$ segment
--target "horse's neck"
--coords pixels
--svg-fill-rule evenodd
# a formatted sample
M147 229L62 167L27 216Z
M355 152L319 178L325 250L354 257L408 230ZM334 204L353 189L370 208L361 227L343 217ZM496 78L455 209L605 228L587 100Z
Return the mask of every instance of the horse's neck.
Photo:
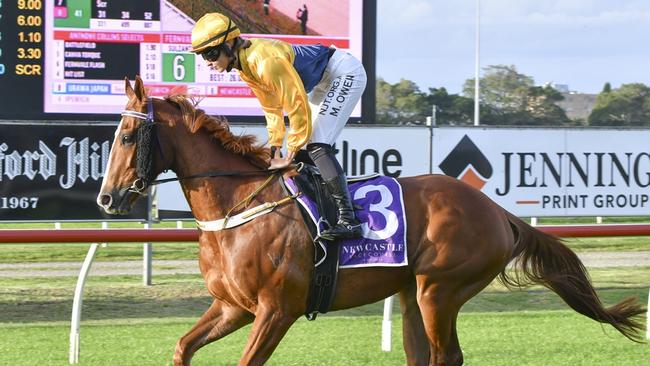
M230 209L239 202L256 187L260 185L259 181L265 177L253 176L229 176L225 177L216 177L181 180L181 186L194 216L197 220L206 221L223 218ZM208 136L192 136L183 149L176 146L176 154L174 166L174 170L179 177L185 177L200 174L215 172L259 170L243 157L227 151Z

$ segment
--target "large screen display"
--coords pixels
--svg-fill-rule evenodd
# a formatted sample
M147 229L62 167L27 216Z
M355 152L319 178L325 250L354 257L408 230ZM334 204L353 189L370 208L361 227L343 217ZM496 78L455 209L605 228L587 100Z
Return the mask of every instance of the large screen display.
M173 92L181 92L201 98L200 107L209 113L230 116L263 116L262 111L256 98L234 70L229 73L218 73L208 68L202 59L190 52L191 30L196 21L207 12L219 11L231 17L241 30L244 38L269 37L297 44L319 43L347 50L370 65L369 76L374 72L374 61L364 56L364 25L368 12L362 0L270 0L49 0L0 0L0 96L1 100L0 119L67 119L114 118L125 106L124 79L141 75L151 96L163 96ZM374 58L374 11L366 26L371 26L372 53ZM352 117L361 117L361 107L357 106ZM369 81L369 88L374 94L374 79Z

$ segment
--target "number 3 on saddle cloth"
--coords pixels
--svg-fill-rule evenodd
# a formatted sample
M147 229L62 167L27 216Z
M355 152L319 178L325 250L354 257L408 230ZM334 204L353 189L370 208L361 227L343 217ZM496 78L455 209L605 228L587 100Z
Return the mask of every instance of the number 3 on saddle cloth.
M339 259L340 268L366 267L377 266L404 266L408 265L406 253L406 225L401 186L396 179L376 174L362 177L355 177L348 179L350 194L352 198L356 216L362 224L362 238L344 239L338 243L341 249ZM297 199L302 207L307 213L312 222L318 229L318 233L326 229L325 224L317 207L315 194L304 188L300 177L284 178L287 189L293 194L299 191L304 192ZM332 223L336 222L334 208L332 204L332 218L326 221Z

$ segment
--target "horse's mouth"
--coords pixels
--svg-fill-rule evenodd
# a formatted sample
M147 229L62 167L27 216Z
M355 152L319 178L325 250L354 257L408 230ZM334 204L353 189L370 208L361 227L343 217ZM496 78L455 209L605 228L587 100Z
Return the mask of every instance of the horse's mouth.
M123 189L121 190L112 190L111 193L100 193L97 199L97 203L107 214L114 215L126 215L130 213L135 202L140 195L127 189Z

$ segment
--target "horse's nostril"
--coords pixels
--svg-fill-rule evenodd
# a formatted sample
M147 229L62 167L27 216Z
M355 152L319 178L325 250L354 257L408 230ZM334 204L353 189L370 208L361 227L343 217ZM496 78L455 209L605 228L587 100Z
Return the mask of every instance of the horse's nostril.
M112 202L112 198L111 195L107 194L103 194L102 196L101 194L100 202L103 207L109 207Z

